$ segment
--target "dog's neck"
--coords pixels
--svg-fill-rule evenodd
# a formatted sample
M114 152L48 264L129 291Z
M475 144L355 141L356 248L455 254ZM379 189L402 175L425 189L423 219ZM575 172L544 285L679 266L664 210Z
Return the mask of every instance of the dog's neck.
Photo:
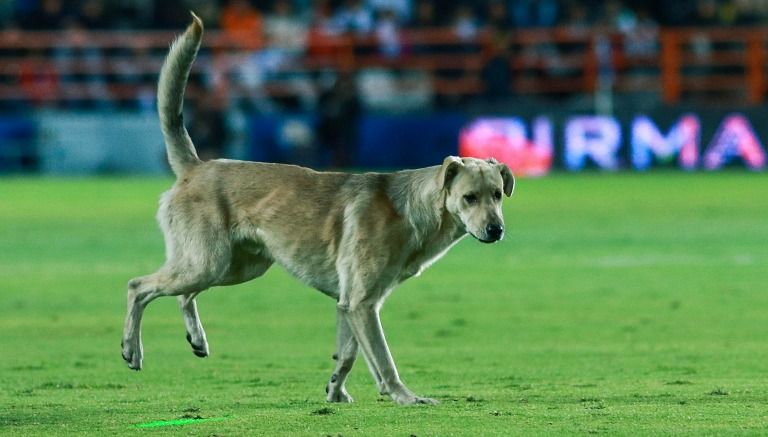
M408 222L409 226L413 229L419 247L437 238L447 238L446 244L449 244L465 235L463 227L456 223L445 207L445 201L446 193L438 183L438 174L441 166L435 166L414 170L406 170L393 173L392 182L389 186L390 196L395 207Z

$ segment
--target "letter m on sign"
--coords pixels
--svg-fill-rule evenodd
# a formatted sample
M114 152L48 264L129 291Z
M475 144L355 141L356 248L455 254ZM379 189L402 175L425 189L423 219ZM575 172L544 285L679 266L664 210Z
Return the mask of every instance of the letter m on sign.
M632 165L639 170L644 170L650 167L654 156L661 161L672 160L677 153L680 166L685 169L692 169L696 167L698 162L698 147L700 132L700 123L697 117L687 113L679 119L672 127L666 137L661 133L651 119L645 116L636 117L632 124L631 144L632 150Z

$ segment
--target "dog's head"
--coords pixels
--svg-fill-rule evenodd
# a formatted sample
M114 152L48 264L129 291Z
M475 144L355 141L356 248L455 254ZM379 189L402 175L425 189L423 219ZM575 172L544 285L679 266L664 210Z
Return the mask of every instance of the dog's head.
M444 160L439 172L438 183L445 191L445 206L454 219L461 223L469 234L484 243L491 243L501 240L504 234L504 226L501 203L504 194L508 197L512 195L514 188L514 177L509 168L493 159L484 160L473 158L462 158L450 156Z

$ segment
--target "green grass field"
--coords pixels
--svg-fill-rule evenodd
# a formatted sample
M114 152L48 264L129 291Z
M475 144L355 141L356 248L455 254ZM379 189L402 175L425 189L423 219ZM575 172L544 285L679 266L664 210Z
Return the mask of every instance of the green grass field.
M148 307L143 327L145 356L143 372L129 371L121 359L119 346L125 306L125 285L129 278L155 270L163 260L162 238L154 220L158 195L170 185L170 179L0 179L0 435L149 435L173 433L196 435L519 435L569 433L648 434L768 434L768 174L727 173L715 174L654 173L650 174L562 175L518 182L515 196L506 202L507 239L491 247L466 239L423 275L404 284L389 299L381 316L402 378L415 392L441 400L438 406L399 407L379 396L361 359L347 384L355 404L325 404L324 387L333 367L334 302L297 282L277 266L261 279L236 287L211 289L198 299L211 347L210 358L196 359L186 341L182 319L173 298L158 299ZM196 418L217 419L157 428L137 428L137 423Z

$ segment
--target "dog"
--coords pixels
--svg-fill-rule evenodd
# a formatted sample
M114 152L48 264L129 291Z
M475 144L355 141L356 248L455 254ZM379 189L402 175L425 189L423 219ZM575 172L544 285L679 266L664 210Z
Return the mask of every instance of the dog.
M435 404L435 400L415 395L401 380L385 339L379 315L383 301L398 284L421 273L467 234L486 244L503 239L502 195L511 196L516 182L510 168L495 161L449 156L438 166L387 173L354 174L316 171L298 166L219 159L201 162L182 120L182 107L187 80L202 39L204 23L192 13L192 21L183 34L174 41L161 70L158 87L158 111L170 165L178 180L161 198L158 219L166 246L166 262L157 272L129 280L127 292L127 310L122 345L122 356L132 370L142 369L141 318L148 303L161 296L175 296L181 309L189 342L195 355L206 358L210 350L197 310L195 297L210 287L242 283L263 275L275 262L301 281L335 299L337 323L335 368L326 388L328 402L352 402L344 384L360 349L380 392L399 404Z

